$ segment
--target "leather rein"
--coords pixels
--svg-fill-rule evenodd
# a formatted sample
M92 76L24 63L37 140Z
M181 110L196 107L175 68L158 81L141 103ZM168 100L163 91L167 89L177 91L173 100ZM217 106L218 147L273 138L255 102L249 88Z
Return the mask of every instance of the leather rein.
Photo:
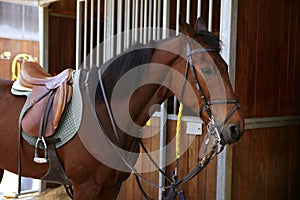
M157 169L165 178L169 182L169 186L161 186L154 183L146 179L141 175L137 171L125 158L123 154L113 145L117 153L126 166L134 173L136 181L142 193L147 200L151 200L152 198L148 196L142 187L140 179L152 186L156 188L159 188L164 190L169 189L175 191L183 184L194 178L196 176L206 167L216 154L218 154L223 150L225 145L221 145L221 137L220 133L222 132L223 128L226 123L234 113L240 107L237 99L207 100L200 86L198 79L196 75L195 68L192 58L193 54L212 52L219 52L215 49L207 48L199 48L192 51L188 42L187 45L187 59L184 82L182 88L181 98L179 100L183 99L184 92L187 79L187 75L189 70L191 71L194 83L201 98L202 102L202 106L199 111L200 118L203 112L207 112L209 118L209 122L207 125L207 132L204 143L207 147L210 141L210 138L213 137L213 145L208 152L196 165L189 173L179 180L175 180L174 175L171 179L155 162L148 152L141 140L139 140L139 144L145 152L148 157ZM232 109L221 124L215 124L214 117L209 106L217 104L234 104ZM118 144L120 145L119 135L116 126L114 118L109 104L107 99L105 90L100 69L98 75L101 90L109 116L113 131ZM217 148L220 144L221 146L219 152ZM118 185L121 185L122 180L120 180ZM105 130L104 133L108 136L107 132ZM117 193L114 198L117 199Z

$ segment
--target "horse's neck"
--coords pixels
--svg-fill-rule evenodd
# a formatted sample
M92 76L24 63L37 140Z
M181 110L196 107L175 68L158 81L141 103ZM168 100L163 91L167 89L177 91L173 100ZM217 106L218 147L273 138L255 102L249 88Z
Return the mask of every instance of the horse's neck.
M120 77L115 80L109 80L115 83L111 91L108 91L111 108L116 124L124 133L136 136L139 132L139 131L145 124L151 115L156 110L154 105L161 104L166 99L173 94L168 88L163 86L165 82L170 82L171 76L169 75L171 67L174 62L179 56L175 53L171 53L170 51L166 51L169 47L175 44L178 45L177 37L176 39L163 41L162 43L158 43L159 47L152 52L151 59L147 65L142 64L135 67L130 70L128 70ZM110 84L108 79L103 83L106 85ZM178 47L174 46L173 49Z

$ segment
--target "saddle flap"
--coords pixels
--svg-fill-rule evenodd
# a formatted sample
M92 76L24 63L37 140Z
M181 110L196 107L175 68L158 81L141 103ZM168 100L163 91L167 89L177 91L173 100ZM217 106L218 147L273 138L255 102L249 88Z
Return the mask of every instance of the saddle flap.
M25 132L35 137L38 137L40 132L41 128L43 122L42 121L45 116L45 110L48 103L52 104L51 99L51 95L54 95L45 87L36 87L38 88L33 88L33 91L30 96L28 109L23 118L21 122L22 127ZM48 135L55 132L55 130L52 123L47 123L45 127L45 131L44 132ZM50 111L47 115L47 121L53 121L53 113ZM53 102L53 97L52 100Z

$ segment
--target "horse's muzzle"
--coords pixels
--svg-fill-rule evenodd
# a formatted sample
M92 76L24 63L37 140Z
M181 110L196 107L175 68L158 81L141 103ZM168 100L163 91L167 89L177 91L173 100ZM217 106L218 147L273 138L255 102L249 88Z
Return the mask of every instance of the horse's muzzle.
M243 130L241 128L239 124L229 124L225 126L224 126L221 133L221 139L222 137L221 143L224 144L232 144L236 142L240 139L243 134Z

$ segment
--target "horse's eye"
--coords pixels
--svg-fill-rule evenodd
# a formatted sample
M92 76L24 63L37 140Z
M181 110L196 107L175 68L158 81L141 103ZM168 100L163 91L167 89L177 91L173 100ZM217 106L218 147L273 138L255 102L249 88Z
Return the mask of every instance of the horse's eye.
M210 65L209 67L202 68L201 71L204 75L210 76L213 75L213 69Z

